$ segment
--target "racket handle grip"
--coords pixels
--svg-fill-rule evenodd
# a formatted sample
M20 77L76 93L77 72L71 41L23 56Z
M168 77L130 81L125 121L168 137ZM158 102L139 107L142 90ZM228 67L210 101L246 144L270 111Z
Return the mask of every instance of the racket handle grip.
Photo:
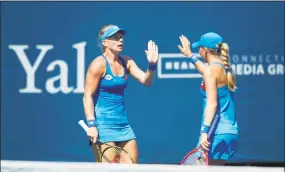
M216 114L214 118L214 120L209 130L208 134L208 138L210 138L213 133L214 130L217 125L218 122L220 118L220 115Z
M87 133L88 127L83 120L80 120L78 123Z

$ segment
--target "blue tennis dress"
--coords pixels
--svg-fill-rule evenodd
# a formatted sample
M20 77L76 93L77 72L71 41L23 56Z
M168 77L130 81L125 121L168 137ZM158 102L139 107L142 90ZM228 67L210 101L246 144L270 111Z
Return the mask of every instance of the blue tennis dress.
M217 88L218 98L218 105L217 109L216 114L221 116L218 123L215 127L215 129L212 135L214 135L210 139L210 143L211 143L209 152L209 158L212 159L228 160L232 157L236 150L238 135L238 125L235 113L235 106L233 96L233 92L229 90L228 85ZM205 86L203 82L202 83L200 89L203 100L203 113L206 106L206 99L207 101ZM220 66L227 72L226 68L220 63L215 62L211 64L215 64ZM204 113L203 115L202 124L204 120Z
M102 55L104 57L106 64L106 71L105 75L101 80L99 85L98 90L93 98L95 103L95 115L96 123L98 131L98 138L102 143L111 142L117 142L131 140L136 138L134 133L131 127L128 122L127 112L126 111L124 101L124 91L127 86L127 73L126 66L124 61L120 56L119 59L121 60L124 67L124 72L121 76L117 76L113 74L109 63L106 57Z

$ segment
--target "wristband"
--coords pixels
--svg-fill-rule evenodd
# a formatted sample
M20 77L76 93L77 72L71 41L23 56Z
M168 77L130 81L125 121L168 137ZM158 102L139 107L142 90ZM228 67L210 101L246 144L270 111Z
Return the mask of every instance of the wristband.
M95 120L89 120L88 119L87 124L89 128L92 127L96 127Z
M201 128L200 133L208 133L209 132L210 126L203 124Z
M148 68L149 70L153 70L153 71L157 69L157 64L149 64Z
M194 65L195 65L195 63L199 60L193 53L193 55L189 57L189 61Z

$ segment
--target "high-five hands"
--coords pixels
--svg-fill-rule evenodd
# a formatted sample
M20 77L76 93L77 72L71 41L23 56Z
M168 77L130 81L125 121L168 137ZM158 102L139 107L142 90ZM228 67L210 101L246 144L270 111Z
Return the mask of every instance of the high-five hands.
M183 35L182 34L179 38L181 42L182 46L180 45L178 45L178 47L182 54L187 57L191 57L193 54L190 47L191 44L189 40Z
M148 59L149 64L157 64L158 60L158 47L151 39L148 43L148 50L145 50L146 55L147 57L147 61Z

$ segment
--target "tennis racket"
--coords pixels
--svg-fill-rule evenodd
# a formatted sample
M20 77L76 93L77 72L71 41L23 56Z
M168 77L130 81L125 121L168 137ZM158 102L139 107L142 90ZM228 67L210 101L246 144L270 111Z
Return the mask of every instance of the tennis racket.
M181 165L198 165L207 166L209 162L208 156L208 152L204 151L202 147L200 145L193 150L188 153L184 158L181 163ZM216 115L212 125L208 133L208 138L210 138L220 118L220 115Z
M129 153L125 150L123 148L105 143L102 142L98 139L95 145L98 152L99 157L98 161L100 162L109 163L134 163L134 161L131 157ZM87 133L88 127L83 120L80 120L78 123ZM104 150L101 150L99 147L99 143L103 148L104 146ZM92 143L93 142L89 141L89 144L92 145Z

